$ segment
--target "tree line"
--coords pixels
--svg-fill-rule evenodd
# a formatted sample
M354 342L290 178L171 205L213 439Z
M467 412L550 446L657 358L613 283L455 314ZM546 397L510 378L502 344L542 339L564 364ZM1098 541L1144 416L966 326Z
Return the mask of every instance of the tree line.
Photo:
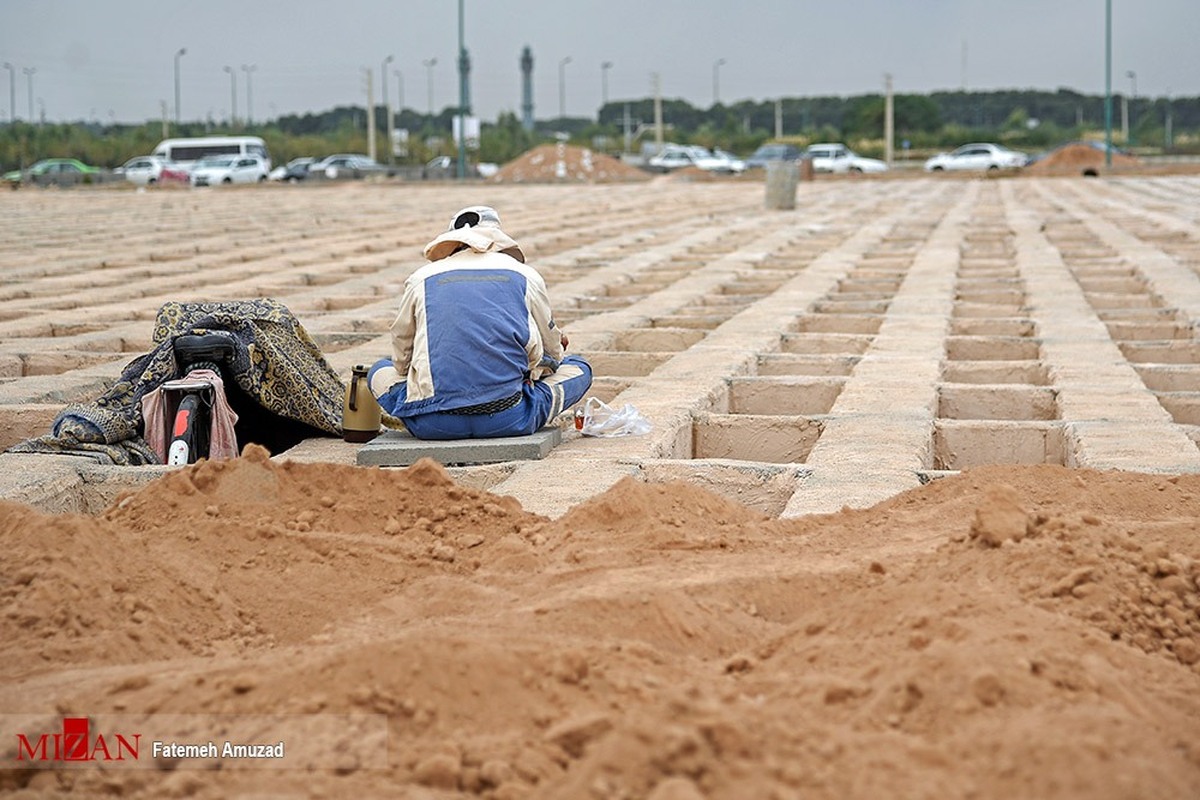
M1105 119L1105 98L1062 89L1054 92L1028 90L935 92L928 94L898 94L893 97L896 152L910 149L915 155L972 141L998 141L1029 150L1045 149L1070 140L1103 134ZM745 155L775 136L802 145L815 141L844 141L867 155L882 155L885 99L880 93L863 95L784 98L778 101L743 101L700 108L680 99L661 100L665 140L706 145ZM493 122L483 122L478 152L471 159L502 164L539 144L567 135L571 143L616 154L654 140L654 102L653 98L606 103L596 118L573 117L538 120L533 130L526 130L514 113L503 113ZM0 167L7 170L26 166L43 157L73 157L98 166L116 167L132 157L148 153L168 133L166 124L156 121L135 125L88 122L40 124L19 121L0 127ZM321 113L282 116L262 123L218 126L207 120L169 126L169 136L198 136L219 133L242 133L263 136L277 164L299 156L320 156L340 152L368 152L367 108L344 105ZM1200 153L1200 98L1116 98L1111 106L1115 143L1155 152ZM374 110L379 160L418 165L435 156L456 153L450 131L458 109L450 106L433 115L405 108L395 116L394 127L409 133L401 155L390 153L384 106ZM1119 137L1125 119L1130 131L1128 143Z

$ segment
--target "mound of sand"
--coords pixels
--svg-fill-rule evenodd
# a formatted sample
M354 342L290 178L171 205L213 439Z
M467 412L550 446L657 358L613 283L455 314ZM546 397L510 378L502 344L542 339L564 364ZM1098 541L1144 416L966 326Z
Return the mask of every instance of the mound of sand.
M503 166L490 180L499 183L535 183L580 182L600 183L645 181L651 178L649 174L608 155L585 148L558 143L538 146Z
M1085 169L1096 171L1106 168L1105 152L1100 148L1084 142L1073 142L1057 148L1027 168L1026 171L1032 174L1081 174ZM1135 157L1115 152L1112 155L1112 166L1117 168L1134 166L1140 163Z
M948 477L866 509L780 522L685 483L647 484L628 479L555 521L526 513L513 500L458 486L432 461L401 471L273 462L255 447L238 460L182 469L121 500L100 517L48 516L12 504L0 508L4 568L0 573L0 712L8 714L382 714L390 739L386 768L341 764L338 769L0 770L0 787L137 797L320 796L687 798L1046 797L1195 797L1200 788L1200 476L1168 477L1033 467L983 468Z

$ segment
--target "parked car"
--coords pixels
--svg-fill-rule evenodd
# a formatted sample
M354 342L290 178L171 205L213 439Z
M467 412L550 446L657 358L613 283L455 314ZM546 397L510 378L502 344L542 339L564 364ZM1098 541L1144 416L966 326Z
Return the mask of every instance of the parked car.
M191 171L191 183L192 187L235 184L259 183L267 180L268 170L266 163L259 155L223 155L206 157L197 161Z
M739 174L745 171L746 165L745 161L730 153L719 148L713 148L711 152L713 157L722 161L727 165L727 168L718 169L719 172L727 172Z
M457 177L457 158L447 155L441 155L430 159L424 166L422 170L422 177L426 179L449 179ZM500 168L498 164L490 162L469 163L469 161L466 165L466 174L470 177L490 178L496 174Z
M285 165L274 168L269 174L269 179L275 181L281 181L292 183L308 178L309 168L317 160L312 157L299 157L291 160Z
M800 149L793 145L784 143L768 143L761 146L749 157L744 162L747 169L764 168L768 162L779 161L795 161L801 159L803 155Z
M37 161L27 169L7 172L0 179L14 186L26 183L37 185L72 185L80 183L87 183L97 180L104 171L100 168L88 165L76 159L70 158L51 158Z
M176 167L170 162L159 156L148 155L134 157L121 166L114 170L114 174L123 175L126 181L141 186L153 185L164 180L181 180L185 182L189 179L186 168Z
M1009 168L1017 168L1025 166L1029 160L1028 154L993 143L970 143L962 146L949 153L940 153L928 159L924 165L924 170L932 172L962 170L988 171Z
M322 177L330 179L347 178L359 178L375 175L392 176L394 170L373 160L366 155L358 154L334 154L314 162L309 166L308 177Z
M813 172L845 174L843 173L877 173L886 172L888 168L886 163L880 160L860 156L843 144L837 143L810 144L803 156L812 159Z
M703 170L718 173L730 173L743 171L745 167L744 163L729 156L721 157L701 146L689 145L667 144L646 162L649 169L658 172L668 172L678 169L693 166Z

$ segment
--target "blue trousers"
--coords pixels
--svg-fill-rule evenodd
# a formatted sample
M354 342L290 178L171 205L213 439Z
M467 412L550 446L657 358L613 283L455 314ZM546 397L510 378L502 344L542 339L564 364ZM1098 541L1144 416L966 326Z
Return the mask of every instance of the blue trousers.
M567 408L581 401L592 384L592 368L582 357L568 354L560 365L557 372L538 381L528 381L523 385L521 402L509 409L497 413L468 415L437 412L400 417L411 434L419 439L442 440L473 438L492 438L527 435L536 432ZM387 358L372 365L368 375L368 381L382 409L395 417L393 410L405 402L407 386L405 381L396 382L381 392L374 379L381 370L395 372L394 363Z

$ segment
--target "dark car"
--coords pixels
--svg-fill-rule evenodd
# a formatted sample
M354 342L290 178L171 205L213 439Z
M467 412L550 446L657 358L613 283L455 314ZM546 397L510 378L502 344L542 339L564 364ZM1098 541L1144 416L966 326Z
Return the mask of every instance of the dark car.
M761 146L750 156L745 159L745 167L748 169L765 167L767 163L775 161L796 161L801 159L803 154L799 148L793 145L784 143L769 143Z
M299 157L291 160L284 166L277 167L268 175L271 180L293 183L307 178L309 174L309 167L317 160L312 157Z

